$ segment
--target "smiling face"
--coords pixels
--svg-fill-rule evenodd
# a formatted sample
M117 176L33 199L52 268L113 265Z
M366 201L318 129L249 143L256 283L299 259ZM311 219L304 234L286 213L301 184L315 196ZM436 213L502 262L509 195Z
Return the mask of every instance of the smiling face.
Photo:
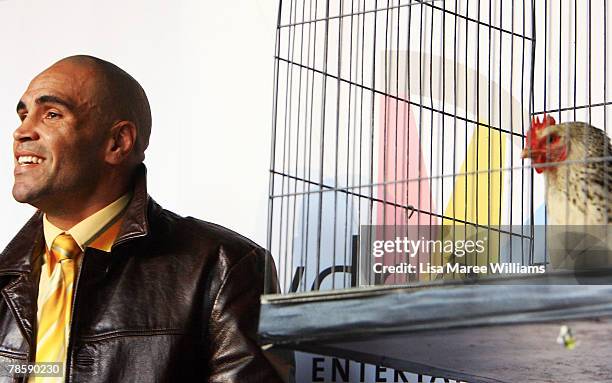
M36 77L31 83L16 107L22 124L14 132L14 153L15 159L13 195L17 201L30 204L44 211L61 208L62 204L68 204L85 197L95 189L104 169L104 141L106 134L104 116L100 114L102 109L96 95L96 82L99 77L94 68L70 62L59 62Z

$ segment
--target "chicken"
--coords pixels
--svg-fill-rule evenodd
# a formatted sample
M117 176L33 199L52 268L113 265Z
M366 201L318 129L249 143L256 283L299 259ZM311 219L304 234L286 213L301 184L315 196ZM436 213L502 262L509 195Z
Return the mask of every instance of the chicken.
M532 126L526 136L526 146L521 154L521 158L530 158L537 173L543 174L546 178L546 198L550 222L559 225L606 225L612 223L612 160L603 158L612 156L612 148L609 137L601 130L583 122L568 122L557 124L553 117L545 115L542 122L539 118L532 119Z

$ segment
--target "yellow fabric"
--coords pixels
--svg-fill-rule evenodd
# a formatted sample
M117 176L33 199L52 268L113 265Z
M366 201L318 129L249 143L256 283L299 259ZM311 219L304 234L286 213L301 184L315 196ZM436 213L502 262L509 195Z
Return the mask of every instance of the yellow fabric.
M452 218L443 220L443 238L451 238L456 241L470 239L475 240L478 234L483 239L482 230L470 225L472 223L487 226L499 226L501 221L501 199L492 196L501 196L504 191L506 173L498 171L504 167L506 153L507 139L503 138L500 132L494 129L479 125L472 134L466 154L455 181L453 193L450 197L444 216ZM490 230L486 235L485 256L477 257L476 253L468 254L464 257L454 259L449 252L433 255L433 265L442 265L450 261L470 265L486 265L490 262L498 262L499 249L497 248L499 240L499 234ZM445 274L445 279L456 279L455 274ZM467 225L457 223L455 219L466 221ZM430 275L432 280L436 276Z
M70 328L70 321L72 298L72 287L77 270L82 257L80 256L87 246L109 253L119 232L122 222L121 215L125 209L131 197L129 192L104 208L90 216L65 232L48 221L46 214L43 218L43 229L46 247L52 251L45 251L40 275L38 299L38 318L37 351L36 362L42 362L47 361L40 358L52 358L48 361L65 362ZM67 243L64 237L70 237L79 254L70 260L59 261L61 266L56 268L57 259L55 253L62 253L62 250L53 250L58 240L63 244ZM44 335L45 329L50 328L47 322L47 318L58 323L52 328L56 351L60 356L49 356L53 353L44 349L48 346L42 344L43 348L39 357L38 345ZM61 382L64 378L38 378L28 380L32 382ZM55 311L50 311L44 306L54 293L55 303L45 305L55 307ZM62 310L63 316L61 321L57 320L58 310ZM74 254L75 248L68 251Z
M66 350L68 342L69 325L71 316L73 284L78 256L83 252L71 236L67 234L60 234L53 242L51 247L47 252L54 265L50 278L50 287L43 296L39 296L40 306L38 312L38 324L36 358L36 363L51 362L64 362L66 358ZM36 381L50 381L47 379L37 378Z
M105 246L98 247L93 245L92 241L98 237L101 231L105 230L110 223L125 209L131 197L131 193L127 193L112 203L77 224L66 232L71 235L82 250L86 247L94 247L109 253L112 246L112 241L110 244L106 243ZM45 215L43 219L43 225L45 241L49 249L52 241L60 234L64 231L51 224Z

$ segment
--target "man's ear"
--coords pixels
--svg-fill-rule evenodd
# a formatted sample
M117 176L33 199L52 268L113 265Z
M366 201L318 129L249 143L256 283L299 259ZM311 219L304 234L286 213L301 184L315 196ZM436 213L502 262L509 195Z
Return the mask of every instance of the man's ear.
M137 136L137 129L134 123L130 121L119 121L112 126L105 157L106 162L113 165L118 165L125 161L135 149L135 147Z

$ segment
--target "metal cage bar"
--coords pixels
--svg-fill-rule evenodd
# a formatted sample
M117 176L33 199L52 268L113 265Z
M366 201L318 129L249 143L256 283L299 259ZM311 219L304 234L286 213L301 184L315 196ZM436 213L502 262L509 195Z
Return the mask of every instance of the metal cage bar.
M537 235L535 231L548 227L550 212L542 214L542 206L548 205L549 179L532 170L602 167L606 175L611 158L605 141L601 152L539 163L523 159L521 149L527 144L533 116L554 115L560 122L581 121L603 128L607 140L607 97L608 13L607 0L579 3L574 0L521 1L439 0L287 0L280 2L274 63L274 97L267 246L275 257L283 293L389 284L410 284L433 279L461 279L474 277L466 273L390 275L372 272L373 255L365 245L382 235L396 237L415 228L417 237L458 240L469 236L486 240L486 260L457 254L457 250L419 251L413 260L395 252L381 260L384 265L424 263L436 265L449 261L470 265L503 261L528 266L549 264L547 235ZM585 181L580 191L586 200L592 189ZM609 200L607 175L602 181L605 199ZM583 142L587 147L593 138L585 133ZM574 202L567 197L565 211ZM547 143L545 148L548 156L553 148ZM543 251L536 238L544 238ZM595 31L603 40L592 39ZM566 191L572 186L567 176Z

